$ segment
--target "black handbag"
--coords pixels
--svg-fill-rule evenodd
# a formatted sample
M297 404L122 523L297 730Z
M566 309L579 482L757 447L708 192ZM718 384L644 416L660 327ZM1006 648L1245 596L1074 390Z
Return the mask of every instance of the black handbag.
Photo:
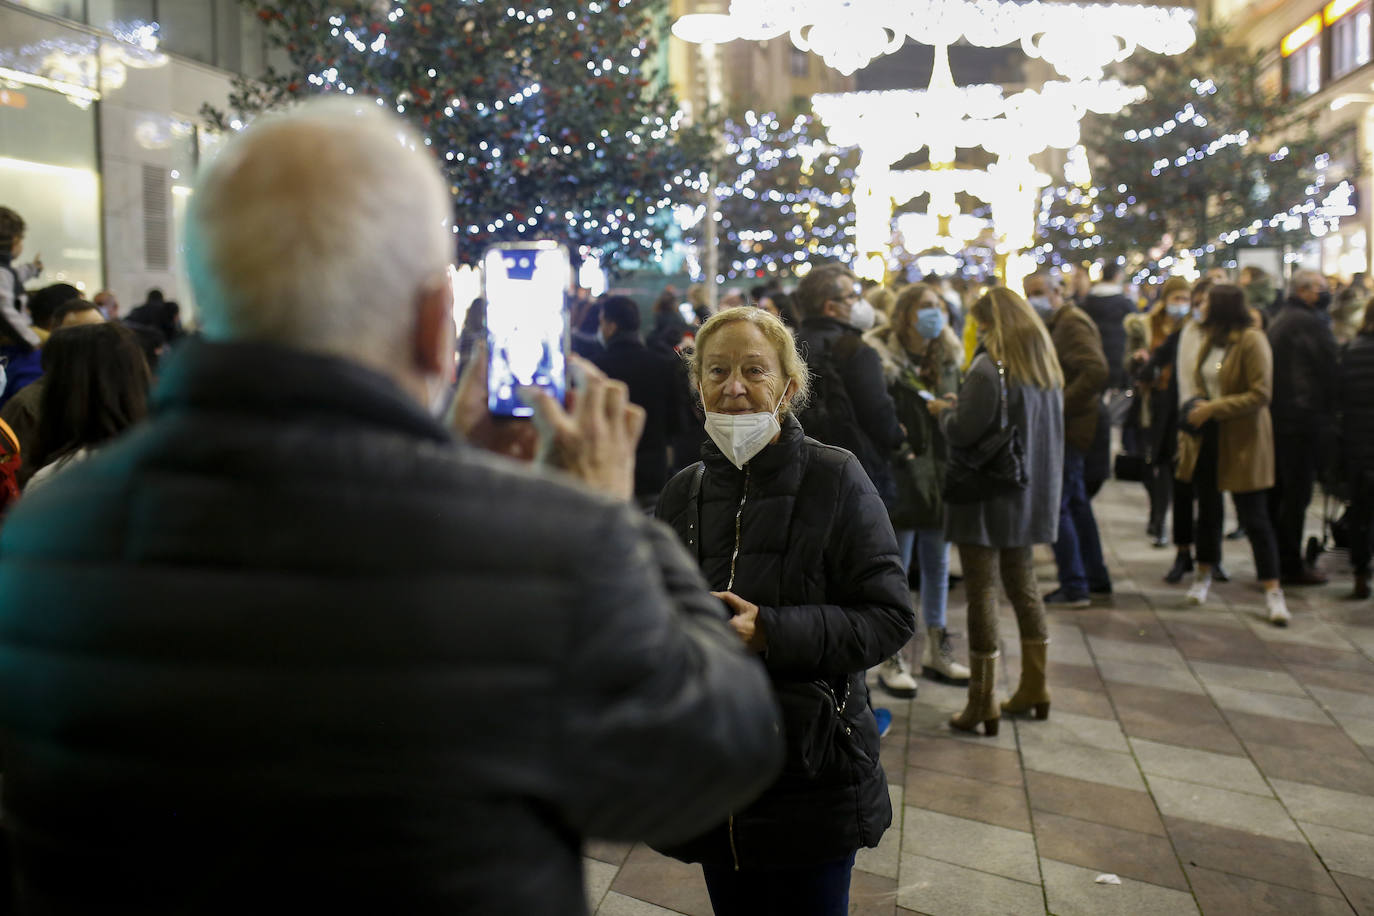
M1000 387L1000 423L968 448L951 448L943 491L945 502L952 504L965 504L984 501L1023 490L1028 484L1024 447L1018 427L1010 424L1008 417L1008 400L1004 365L997 361Z
M1130 453L1119 453L1114 460L1114 475L1117 480L1133 482L1143 482L1147 475L1147 463L1144 456Z

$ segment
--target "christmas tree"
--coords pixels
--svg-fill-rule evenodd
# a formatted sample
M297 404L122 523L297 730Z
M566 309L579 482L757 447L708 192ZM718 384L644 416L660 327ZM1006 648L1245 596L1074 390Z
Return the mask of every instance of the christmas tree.
M207 108L204 115L221 130L256 114L320 92L370 96L404 116L431 147L453 191L456 255L460 262L473 263L492 242L551 238L601 253L604 263L624 268L636 259L652 261L664 252L659 228L708 165L709 139L685 122L661 75L655 36L663 33L665 0L539 0L455 0L347 2L244 0L265 24L269 41L283 49L290 65L257 81L239 80L229 101L234 114Z
M1276 245L1306 227L1304 216L1331 190L1317 167L1318 146L1308 123L1297 120L1294 105L1264 80L1260 54L1225 44L1221 30L1203 29L1194 48L1166 66L1141 54L1120 65L1116 76L1128 84L1145 87L1146 98L1117 114L1094 117L1084 123L1084 144L1088 151L1092 180L1048 189L1042 194L1037 259L1046 264L1123 256L1132 264L1156 265L1167 270L1180 255L1202 264L1228 262L1237 243Z
M724 152L717 172L717 193L721 218L718 230L721 274L727 279L770 279L804 275L809 264L830 261L851 262L855 256L851 196L854 171L858 162L858 149L837 149L826 143L824 127L810 115L798 115L786 123L774 114L748 111L739 119L724 122ZM701 244L702 223L695 225L690 240Z

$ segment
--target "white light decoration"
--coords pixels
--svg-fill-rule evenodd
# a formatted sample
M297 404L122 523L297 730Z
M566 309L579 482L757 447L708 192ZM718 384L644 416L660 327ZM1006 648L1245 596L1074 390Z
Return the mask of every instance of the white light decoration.
M788 33L796 48L817 53L830 66L847 75L883 55L897 51L908 38L929 45L949 45L961 39L978 46L997 47L1019 42L1027 55L1042 58L1071 80L1101 79L1106 65L1128 58L1137 48L1171 56L1190 48L1195 38L1195 12L1181 7L1094 3L1089 4L1006 0L915 0L911 3L888 0L732 0L728 14L694 14L682 17L673 32L685 40L722 42L740 38L766 40Z
M828 139L837 146L858 146L863 154L855 189L856 243L860 252L884 251L892 228L892 202L903 203L927 194L930 198L926 213L905 214L897 221L906 249L916 255L934 249L953 254L989 228L986 222L962 214L954 199L958 192L972 195L991 205L996 251L1007 265L1026 266L1014 257L1033 244L1037 197L1051 179L1031 165L1030 157L1048 148L1069 149L1079 146L1079 123L1086 112L1115 113L1143 96L1143 90L1113 81L1048 82L1038 90L1026 90L1004 97L1002 87L993 85L956 86L950 76L946 46L939 46L929 89L816 95L812 107L826 126ZM954 169L955 149L980 147L999 158L986 170ZM929 148L930 168L894 173L890 166L924 147Z

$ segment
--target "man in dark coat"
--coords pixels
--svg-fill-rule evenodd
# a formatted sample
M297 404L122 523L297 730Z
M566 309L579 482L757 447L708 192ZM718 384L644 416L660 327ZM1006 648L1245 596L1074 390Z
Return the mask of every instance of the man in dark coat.
M1126 338L1124 323L1125 318L1136 311L1136 307L1125 294L1121 279L1121 267L1113 261L1105 261L1102 266L1101 281L1092 287L1082 306L1082 310L1095 324L1100 336L1101 345L1108 367L1107 388L1113 391L1121 391L1129 387L1129 380L1125 372L1124 357Z
M1276 484L1270 498L1280 562L1281 581L1286 585L1312 585L1325 583L1327 577L1307 564L1302 552L1304 523L1319 468L1319 459L1336 455L1336 410L1339 393L1338 351L1327 313L1331 295L1326 280L1319 272L1303 270L1294 274L1289 295L1267 332L1273 355L1273 390L1270 408L1274 429Z
M529 467L454 441L427 407L446 391L453 355L450 200L436 165L399 119L369 104L319 99L239 134L200 178L190 214L188 254L206 336L182 344L164 364L148 422L18 503L0 538L0 731L6 822L21 912L57 914L442 913L586 915L581 853L584 837L673 842L692 836L751 801L780 771L779 720L763 665L746 651L674 533L629 506L640 413L623 387L587 364L571 417L544 393L531 393L550 460L572 473ZM534 424L494 421L485 411L483 346L457 397L456 423L472 441L515 455L534 454Z
M1099 532L1085 483L1085 461L1098 433L1100 398L1110 371L1094 321L1081 309L1063 300L1058 286L1042 273L1027 278L1024 286L1028 302L1044 317L1064 375L1064 421L1065 431L1062 492L1057 538L1054 544L1060 587L1045 597L1046 605L1080 608L1090 606L1090 593L1111 594L1111 581L1102 553Z
M635 456L635 496L642 508L652 511L669 476L668 447L677 431L681 408L680 360L648 348L640 335L641 315L638 304L626 296L611 296L602 300L599 333L605 348L595 362L608 377L624 382L628 387L630 401L645 410L645 425Z
M828 359L838 372L853 410L856 429L855 442L826 442L851 449L869 475L885 504L891 507L896 501L896 484L889 457L906 439L897 415L896 406L887 388L880 355L874 348L862 340L859 329L851 323L852 312L861 298L854 273L838 265L825 265L812 270L799 284L795 298L803 321L796 335L801 351L814 375L819 375L819 362Z

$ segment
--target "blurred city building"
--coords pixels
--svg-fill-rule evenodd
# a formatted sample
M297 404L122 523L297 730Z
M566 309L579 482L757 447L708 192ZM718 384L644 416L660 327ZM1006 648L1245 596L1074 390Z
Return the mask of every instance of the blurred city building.
M1300 102L1302 114L1323 140L1325 187L1336 188L1344 180L1353 184L1356 192L1347 199L1329 200L1326 205L1342 214L1339 229L1312 238L1299 251L1290 253L1290 263L1345 277L1368 269L1374 254L1374 102L1374 69L1371 65L1371 0L1203 0L1198 12L1203 21L1224 25L1231 39L1265 55L1265 86ZM1280 253L1269 251L1249 259L1272 271Z

